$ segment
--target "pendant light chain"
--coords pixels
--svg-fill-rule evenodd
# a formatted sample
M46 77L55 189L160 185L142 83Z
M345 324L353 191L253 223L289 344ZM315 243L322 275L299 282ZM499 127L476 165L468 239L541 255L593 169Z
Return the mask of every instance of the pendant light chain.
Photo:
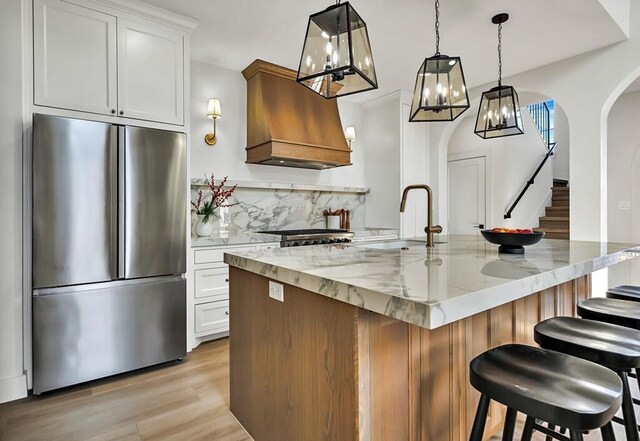
M502 24L501 22L498 26L498 86L501 86L502 74Z
M435 0L435 24L436 46L436 51L435 55L438 56L440 55L439 47L440 43L439 24L439 8L440 4L439 0Z

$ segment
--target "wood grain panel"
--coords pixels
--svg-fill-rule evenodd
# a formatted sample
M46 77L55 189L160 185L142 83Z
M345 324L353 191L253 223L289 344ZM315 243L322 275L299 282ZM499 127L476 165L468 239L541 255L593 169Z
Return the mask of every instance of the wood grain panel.
M429 330L286 285L284 304L267 298L266 278L231 269L231 308L243 309L241 313L232 313L231 344L231 406L234 413L256 440L317 440L401 441L460 441L468 439L479 396L469 383L469 363L474 357L491 348L513 342L533 344L532 328L540 321L553 316L574 314L575 300L589 296L590 282L588 276L520 299L439 328ZM485 439L499 432L504 422L504 407L494 402L489 411ZM269 348L236 348L235 345L264 345ZM277 369L278 375L265 372ZM234 363L235 356L245 358Z
M555 287L556 292L555 294L557 299L559 310L557 316L576 316L577 293L574 292L574 283L564 283L566 284L559 285Z
M358 419L358 441L371 441L371 390L370 386L371 382L369 358L370 350L370 346L369 323L370 315L369 311L359 309L356 319L356 323L358 335L356 352L357 354L357 362L355 367L358 381L356 393L358 397L359 414Z
M450 416L454 400L451 389L451 374L453 370L451 352L451 326L444 326L428 332L422 332L422 356L423 362L422 366L421 401L423 420L422 440L431 440L435 441L451 439L451 431ZM423 363L426 358L429 363Z
M409 324L377 314L371 314L369 325L370 349L369 356L371 388L371 432L373 441L380 441L392 439L409 439L409 418L408 409L410 385L410 363ZM387 423L390 418L394 424Z
M231 410L256 441L279 440L353 440L358 438L357 363L357 348L355 319L358 308L289 285L285 286L283 303L268 297L268 279L232 267L230 272L231 302L230 354Z

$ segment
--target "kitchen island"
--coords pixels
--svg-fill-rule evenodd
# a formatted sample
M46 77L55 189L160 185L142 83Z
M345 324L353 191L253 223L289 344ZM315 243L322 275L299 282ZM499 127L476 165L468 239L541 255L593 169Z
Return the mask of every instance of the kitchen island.
M281 440L390 440L455 441L467 439L479 396L468 383L468 364L474 356L492 347L513 342L533 344L532 327L543 319L559 315L575 315L575 302L590 295L590 273L640 255L640 248L627 244L548 240L527 248L525 256L499 256L497 248L478 236L439 236L440 243L429 250L419 242L348 244L278 249L225 255L225 262L230 265L230 356L231 410L256 441ZM486 437L501 430L504 409L494 403L490 410ZM284 284L283 302L269 297L271 280Z

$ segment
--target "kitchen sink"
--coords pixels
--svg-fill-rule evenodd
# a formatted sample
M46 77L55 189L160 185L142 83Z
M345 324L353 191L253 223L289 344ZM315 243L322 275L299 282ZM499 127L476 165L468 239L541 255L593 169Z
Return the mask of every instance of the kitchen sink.
M366 248L379 249L398 249L414 247L426 247L426 241L412 240L394 240L392 241L378 242L366 243L368 242L354 244L357 246Z

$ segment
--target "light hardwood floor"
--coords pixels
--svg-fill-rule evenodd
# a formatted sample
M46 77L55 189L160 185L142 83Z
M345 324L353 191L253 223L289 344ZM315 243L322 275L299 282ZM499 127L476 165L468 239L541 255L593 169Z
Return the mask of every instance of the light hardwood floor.
M201 345L180 362L123 375L55 392L0 405L0 441L135 441L146 440L189 441L193 440L242 441L251 439L229 411L228 350L228 338Z
M250 441L251 439L229 411L228 338L203 344L187 356L184 361L106 379L52 393L0 405L0 441L139 441L143 440L164 441ZM616 425L617 441L625 440L624 432ZM601 440L598 432L584 438L590 441ZM533 438L537 441L545 439L537 433ZM490 441L501 439L497 436Z

